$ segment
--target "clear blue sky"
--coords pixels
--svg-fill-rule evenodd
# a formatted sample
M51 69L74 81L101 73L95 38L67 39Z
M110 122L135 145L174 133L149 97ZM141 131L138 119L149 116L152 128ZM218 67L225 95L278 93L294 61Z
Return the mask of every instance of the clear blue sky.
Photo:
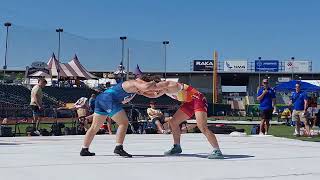
M56 0L52 1L44 0L31 0L27 1L9 0L2 0L0 7L0 22L9 21L20 26L38 29L53 30L57 27L63 27L66 32L88 38L117 38L122 35L127 35L129 39L135 39L159 43L164 40L170 40L168 51L168 71L182 71L189 70L188 63L194 59L211 59L213 49L218 50L221 59L244 59L253 60L260 55L264 59L276 59L283 60L294 56L298 59L313 60L314 70L319 71L320 65L319 61L320 57L320 1L316 0L204 0L195 1L175 0L108 0L104 1L98 0ZM101 64L96 63L92 66L89 59L83 57L82 62L90 68L102 69ZM3 63L3 44L0 50L1 66ZM3 27L1 31L0 41L4 43L3 32ZM33 61L24 59L19 65Z

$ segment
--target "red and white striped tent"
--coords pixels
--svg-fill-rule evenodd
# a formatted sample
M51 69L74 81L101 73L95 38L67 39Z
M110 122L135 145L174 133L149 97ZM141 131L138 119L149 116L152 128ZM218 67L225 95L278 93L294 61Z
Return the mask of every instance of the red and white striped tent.
M49 60L47 64L48 64L48 68L51 76L53 77L57 77L58 75L58 70L60 70L59 76L63 78L67 78L67 76L64 72L61 67L61 65L56 58L54 53L53 53L51 58Z
M89 72L83 67L78 59L77 55L74 56L74 57L68 64L75 73L76 73L77 77L77 78L90 79L96 79L98 78ZM69 67L68 69L70 69Z
M58 76L58 68L60 73L59 74L60 78L79 79L98 79L98 78L86 70L81 64L76 55L75 56L70 62L66 63L59 63L54 54L53 54L48 63L48 67L50 72L52 76Z
M31 74L31 75L28 76L31 77L44 77L48 78L51 76L45 72L41 71L36 71L36 72Z

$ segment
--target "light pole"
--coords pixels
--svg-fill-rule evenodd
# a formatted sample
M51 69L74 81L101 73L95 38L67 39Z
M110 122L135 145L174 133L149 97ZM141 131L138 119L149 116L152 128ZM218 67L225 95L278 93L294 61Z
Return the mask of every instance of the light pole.
M129 80L129 76L130 70L129 72L130 60L130 50L128 47L127 52L127 71L126 80Z
M164 77L166 81L166 71L167 73L166 67L167 57L166 48L169 43L169 41L164 41L162 42L164 45L164 54L165 52L164 57L164 64L165 72Z
M125 40L128 38L125 36L121 36L120 39L122 42L122 56L121 63L123 66L124 60L124 46ZM121 80L123 80L123 74L121 74Z
M3 68L4 72L4 76L3 79L5 83L5 75L7 67L7 57L8 43L9 28L12 24L10 22L6 22L7 23L4 23L5 28L6 26L6 38L5 53L5 60Z
M292 66L291 65L292 71L292 80L294 80L294 59L296 58L292 57L291 56L291 60Z
M260 85L261 81L261 68L258 69L259 73L259 85ZM262 65L261 62L261 57L258 57L259 61L258 62L260 66ZM259 86L259 87L260 87L260 86Z
M60 76L59 78L60 72L60 68L59 70L60 64L60 53L61 39L61 34L63 31L63 29L61 28L57 28L56 31L58 34L58 62L57 73L58 85L59 87L59 80Z

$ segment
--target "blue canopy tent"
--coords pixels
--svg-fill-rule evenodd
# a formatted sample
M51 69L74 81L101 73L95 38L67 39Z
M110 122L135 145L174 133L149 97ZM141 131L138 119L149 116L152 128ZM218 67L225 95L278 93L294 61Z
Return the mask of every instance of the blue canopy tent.
M280 91L295 91L295 86L297 83L301 84L301 90L304 91L311 92L320 91L320 87L306 82L293 80L288 82L282 83L274 87L275 90L279 92Z

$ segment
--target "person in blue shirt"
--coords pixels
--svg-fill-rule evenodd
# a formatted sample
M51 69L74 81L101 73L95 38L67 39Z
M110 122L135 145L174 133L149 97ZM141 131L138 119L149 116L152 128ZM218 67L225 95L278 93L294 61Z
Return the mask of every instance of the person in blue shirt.
M262 84L263 85L259 88L257 96L257 99L260 103L260 107L259 105L260 111L261 120L260 125L260 131L259 135L267 135L269 128L269 122L272 118L272 114L275 110L275 104L276 98L275 91L271 88L269 87L269 83L268 79L263 79Z
M289 103L290 106L293 105L293 109L292 118L293 121L296 121L296 126L294 135L296 136L300 136L301 135L300 132L301 121L304 121L306 132L307 135L310 135L310 127L308 123L306 118L307 114L308 102L308 97L306 92L301 91L301 85L300 83L296 83L295 87L296 91L292 93L291 99Z
M126 157L132 157L132 155L123 150L123 144L127 130L128 126L128 118L125 111L122 107L122 104L125 104L132 100L136 94L147 96L146 92L156 89L156 83L150 77L146 76L142 76L142 77L132 80L121 82L114 86L106 90L100 94L96 97L95 106L92 125L86 133L81 151L80 152L80 156L93 156L96 154L89 151L89 147L94 137L100 128L103 124L107 117L109 117L118 124L118 127L116 135L116 146L114 150L114 154Z

